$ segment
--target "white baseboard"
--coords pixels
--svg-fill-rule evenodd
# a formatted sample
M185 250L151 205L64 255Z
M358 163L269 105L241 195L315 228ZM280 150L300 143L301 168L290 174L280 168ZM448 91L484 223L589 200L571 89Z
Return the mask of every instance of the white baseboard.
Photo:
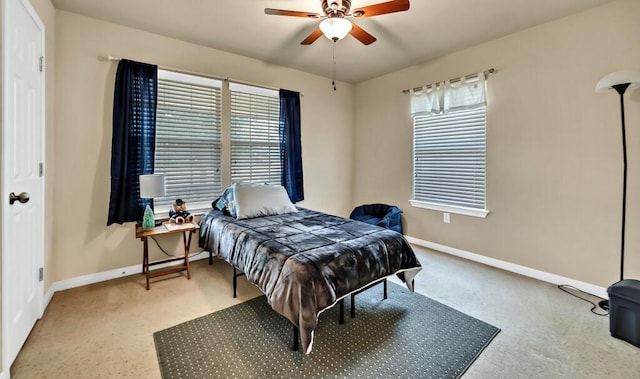
M608 298L606 288L568 278L523 266L485 256L440 244L408 236L406 236L407 241L413 244L424 247L469 260L547 282L557 285L563 284L573 286L581 290L606 299ZM51 300L55 292L91 284L140 273L142 268L140 264L126 267L72 278L56 282L51 285L44 298L43 305L43 313ZM208 258L208 253L204 253L192 256L189 261L194 261ZM181 263L177 261L158 265L157 268L162 268ZM6 379L2 376L4 373L0 373L0 379Z
M7 379L9 378L8 374L4 371L3 371L1 372L0 373L0 379Z
M136 274L140 274L142 271L142 264L116 269L67 279L52 283L43 300L43 314L55 292L83 286L131 275ZM200 253L195 253L190 256L190 262L208 258L208 252L204 252ZM163 268L181 264L181 261L175 261L156 265L154 265L154 269L159 268Z
M606 288L564 277L527 267L496 259L477 254L440 244L423 240L417 238L406 236L407 241L413 244L459 257L469 260L515 273L557 285L563 284L572 286L586 292L605 299L608 299Z

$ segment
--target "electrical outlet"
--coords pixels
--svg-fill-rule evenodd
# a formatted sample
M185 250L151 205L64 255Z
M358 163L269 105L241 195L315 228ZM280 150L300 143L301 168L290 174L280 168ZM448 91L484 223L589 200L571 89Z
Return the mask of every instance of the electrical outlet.
M443 212L443 219L444 223L450 223L450 213L445 212L444 214Z

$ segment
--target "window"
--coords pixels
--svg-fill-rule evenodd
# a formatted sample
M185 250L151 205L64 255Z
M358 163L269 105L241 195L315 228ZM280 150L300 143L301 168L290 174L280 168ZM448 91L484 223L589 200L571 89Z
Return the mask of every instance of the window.
M231 94L231 123L230 127L231 143L231 180L260 183L281 184L281 170L279 138L279 113L280 104L278 91L234 83L230 83L229 87Z
M280 101L279 91L230 82L228 88L219 80L158 69L158 100L156 118L155 173L165 174L165 197L155 198L154 207L157 212L167 212L177 197L186 201L190 210L209 208L212 202L222 191L222 172L231 172L230 181L239 181L281 184L279 125ZM230 92L230 111L230 121L222 121L222 98L225 91ZM230 144L223 153L223 134L230 137Z
M165 197L155 199L154 206L157 211L167 211L176 198L181 198L187 202L189 209L209 207L212 200L221 193L221 81L212 79L162 70L158 70L158 99L156 119L156 136L155 173L165 174Z
M471 80L461 79L458 84L442 83L436 84L430 89L424 88L421 94L412 97L412 107L414 123L414 176L412 206L480 217L485 217L488 213L486 208L486 109L484 76Z

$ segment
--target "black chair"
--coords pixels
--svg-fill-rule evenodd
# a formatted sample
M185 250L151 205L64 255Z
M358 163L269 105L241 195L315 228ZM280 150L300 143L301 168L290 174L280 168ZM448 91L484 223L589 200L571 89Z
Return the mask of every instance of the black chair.
M396 231L402 234L403 230L401 220L401 214L402 212L398 207L384 204L367 204L356 207L351 213L349 218Z

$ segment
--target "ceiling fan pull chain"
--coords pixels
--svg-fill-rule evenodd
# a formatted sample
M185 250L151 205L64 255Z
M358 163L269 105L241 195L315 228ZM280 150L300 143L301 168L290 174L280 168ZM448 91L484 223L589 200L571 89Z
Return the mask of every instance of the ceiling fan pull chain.
M335 54L336 42L338 42L334 40L333 43L333 80L332 82L333 90L336 91L336 85L335 81L336 77L336 63Z

